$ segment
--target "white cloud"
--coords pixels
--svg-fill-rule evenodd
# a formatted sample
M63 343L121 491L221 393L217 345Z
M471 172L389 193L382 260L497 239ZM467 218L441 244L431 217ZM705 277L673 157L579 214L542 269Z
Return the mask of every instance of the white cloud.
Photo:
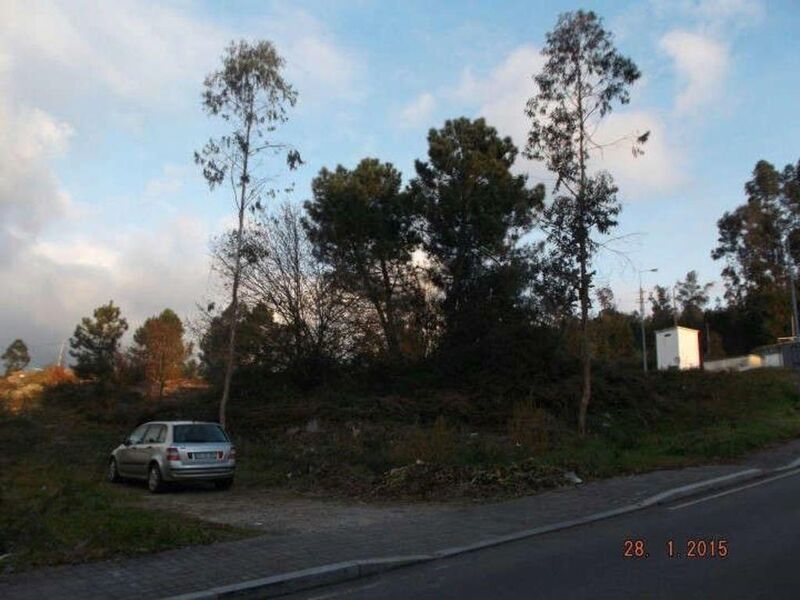
M401 110L399 116L399 122L402 127L409 128L414 128L429 124L432 114L436 107L437 102L434 96L430 93L425 92L418 96Z
M610 171L614 176L623 198L632 199L666 192L674 188L682 179L677 153L670 145L666 126L658 115L649 110L628 110L612 113L602 124L594 136L599 143L607 143L639 133L652 131L644 155L636 158L632 155L630 141L622 141L592 155L592 165ZM459 84L451 94L458 100L479 105L477 115L482 116L503 135L510 135L520 149L524 148L531 122L525 114L526 101L536 92L532 78L544 65L543 57L535 47L526 44L514 50L484 77L476 77L470 69L464 70ZM515 166L518 171L528 173L534 182L541 181L552 183L554 176L540 163L520 158Z
M679 151L671 144L667 126L659 116L646 110L629 110L610 114L597 131L598 141L621 141L605 148L592 159L598 166L611 172L620 188L620 195L627 200L645 199L650 195L674 190L685 181ZM631 136L641 134L650 131L649 139L643 148L645 153L637 158L632 155Z
M50 262L57 268L86 267L94 267L110 271L119 265L119 252L112 248L86 239L75 239L60 243L44 241L38 242L32 246L31 250L33 255Z
M183 188L185 178L188 173L188 167L168 164L163 167L161 175L151 179L145 184L144 191L145 198L155 198L174 194L178 192Z
M60 100L79 98L100 91L137 104L152 107L179 103L185 85L193 83L198 87L203 74L213 62L227 38L222 31L182 11L154 3L136 3L123 0L111 3L93 0L65 4L47 1L27 2L11 0L0 7L0 43L12 57L12 65L23 92L39 103L50 94L57 94ZM32 71L37 73L37 77L23 77Z
M615 30L626 38L641 37L641 31L651 32L650 37L656 39L657 51L670 59L672 70L678 81L674 107L677 116L708 114L707 109L714 107L728 108L733 95L726 92L727 79L736 63L735 52L738 38L762 22L766 13L767 3L762 0L651 0L638 4L622 16L615 18Z
M40 110L14 106L0 95L0 262L8 261L21 245L36 237L48 223L67 214L71 205L70 198L60 187L56 177L49 166L48 160L64 152L73 133L71 126Z
M0 299L0 347L15 336L34 341L70 335L78 319L111 297L118 303L133 325L168 305L185 316L206 293L209 282L208 241L217 229L170 209L188 193L187 166L166 165L159 175L143 181L134 218L124 213L131 196L121 189L107 197L78 198L73 202L54 172L54 158L72 170L78 165L67 155L75 146L82 162L105 158L92 155L92 140L106 140L119 133L146 138L149 127L190 111L202 120L199 96L204 75L218 66L223 49L231 39L271 39L287 62L287 79L299 90L301 107L358 102L365 92L363 60L336 41L324 24L303 11L269 7L268 16L225 26L212 21L191 3L78 0L71 2L8 0L0 3L0 278L5 287ZM137 223L163 223L152 230L142 229ZM92 184L77 177L79 188L93 189ZM103 219L109 214L122 217L112 224ZM152 150L131 147L133 155ZM82 134L76 145L74 128ZM178 215L165 224L165 215Z
M363 72L364 68L359 60L327 38L325 34L319 31L315 33L309 33L295 39L289 39L285 45L285 56L287 63L287 76L299 92L299 105L327 102L331 99L350 101L359 100L364 95ZM283 47L279 45L279 51L283 51Z
M82 105L88 96L97 101L97 94L108 94L121 101L148 109L179 110L188 105L198 106L200 89L204 75L217 66L224 48L233 39L271 39L287 62L287 77L299 91L302 103L335 99L353 100L361 93L363 66L359 60L334 40L322 23L303 11L274 8L269 18L248 21L236 30L221 26L191 11L192 4L165 5L155 2L85 0L74 2L8 0L0 4L0 66L15 72L16 93L39 105L55 97L60 104ZM25 76L36 71L37 77Z
M727 46L721 42L701 33L682 30L671 30L660 39L660 48L668 54L673 61L676 72L683 86L676 99L675 106L676 111L681 114L693 113L711 104L723 94L725 81L729 68L729 52Z
M476 78L470 69L464 69L460 82L454 93L455 97L463 101L478 103L480 107L479 114L486 117L489 123L505 135L511 135L518 145L524 144L529 123L524 113L527 101L535 92L532 76L540 71L544 63L542 55L536 47L525 45L514 50L483 79Z
M739 26L748 26L760 21L764 17L765 9L762 3L757 0L702 0L695 3L690 3L689 12L705 22L707 26L715 29Z
M4 283L4 294L0 295L0 346L16 337L32 340L56 341L69 336L82 316L89 315L95 307L111 299L120 306L132 329L142 323L145 318L170 306L182 317L193 315L195 304L207 296L209 280L208 242L210 231L204 223L192 217L178 217L153 230L135 230L105 239L95 236L74 235L57 242L37 242L16 255L10 263L0 266L0 278ZM35 348L37 362L52 359Z
M765 13L765 7L762 0L651 0L646 4L642 3L640 16L644 15L661 19L668 18L688 18L705 27L717 28L722 27L728 28L740 26L748 26L761 20Z

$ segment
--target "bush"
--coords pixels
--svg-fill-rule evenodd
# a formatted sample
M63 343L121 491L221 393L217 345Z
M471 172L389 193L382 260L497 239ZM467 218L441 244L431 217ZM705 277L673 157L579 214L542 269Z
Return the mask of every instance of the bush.
M515 404L511 417L508 422L508 433L511 440L535 453L545 452L550 446L550 437L553 426L552 418L545 410L534 405L532 400Z
M452 464L456 461L458 453L459 439L458 433L454 428L450 427L443 416L438 416L432 428L426 429L416 427L392 449L391 456L394 461L401 464L410 464L420 461L427 463L444 464Z

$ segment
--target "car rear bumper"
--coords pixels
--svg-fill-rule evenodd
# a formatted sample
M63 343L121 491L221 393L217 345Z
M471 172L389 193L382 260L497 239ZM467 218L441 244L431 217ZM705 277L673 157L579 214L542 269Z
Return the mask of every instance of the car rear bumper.
M180 481L203 481L223 479L228 479L233 477L235 472L235 466L227 465L222 466L216 465L196 466L170 466L168 472L168 476L165 472L165 480Z

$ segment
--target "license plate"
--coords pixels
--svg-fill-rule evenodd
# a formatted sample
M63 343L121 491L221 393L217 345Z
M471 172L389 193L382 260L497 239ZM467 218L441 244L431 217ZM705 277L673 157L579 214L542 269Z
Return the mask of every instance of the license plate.
M196 452L192 454L195 459L208 459L217 457L215 452Z

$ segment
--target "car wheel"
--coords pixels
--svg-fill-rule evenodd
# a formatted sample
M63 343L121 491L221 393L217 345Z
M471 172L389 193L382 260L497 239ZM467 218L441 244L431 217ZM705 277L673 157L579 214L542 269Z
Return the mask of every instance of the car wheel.
M214 484L217 490L227 490L231 488L233 484L233 478L228 478L230 479L226 479L215 481Z
M122 478L119 474L117 467L116 459L112 457L109 462L107 472L107 481L111 483L117 483L122 481Z
M147 482L149 491L152 493L158 493L164 490L164 483L161 474L160 469L157 464L152 464L149 469Z

